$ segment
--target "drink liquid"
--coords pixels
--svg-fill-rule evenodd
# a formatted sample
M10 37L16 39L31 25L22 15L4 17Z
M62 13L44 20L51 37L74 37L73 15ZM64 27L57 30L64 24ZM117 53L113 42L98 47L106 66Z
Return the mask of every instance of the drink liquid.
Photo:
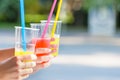
M55 56L59 55L58 54L59 48L59 38L60 40L59 36L54 36L56 37L52 38L54 40L51 40L50 45L51 43L52 48L51 46L52 51L52 55Z
M15 51L15 56L20 56L28 54L33 54L33 52L27 51Z
M49 49L50 49L50 38L40 38L38 39L37 39L35 48L35 52L37 56L42 56L50 54L45 52L43 54L42 50Z

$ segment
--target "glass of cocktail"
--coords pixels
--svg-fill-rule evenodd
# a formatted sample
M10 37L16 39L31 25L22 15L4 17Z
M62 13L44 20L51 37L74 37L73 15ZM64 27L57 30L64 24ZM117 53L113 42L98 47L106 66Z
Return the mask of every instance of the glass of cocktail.
M35 50L35 54L39 57L40 56L49 55L50 53L51 52L47 50L50 50L50 40L51 42L50 34L49 34L47 30L47 32L43 38L41 37L43 30L42 32L43 28L42 30L43 27L41 26L46 26L44 24L36 23L31 23L31 28L35 29L39 29L39 34L38 32L39 36L39 37L35 39L33 41L35 40L36 42ZM46 49L46 53L45 51ZM44 52L44 53L43 54L43 52Z
M54 21L50 21L50 23L49 23L47 31L44 38L42 39L44 43L40 42L42 41L39 42L39 39L37 45L36 43L36 48L37 48L44 44L46 45L46 44L48 45L43 47L45 48L46 46L46 48L50 48L51 50L51 52L53 56L57 56L58 55L59 47L59 43L61 31L61 27L62 21L56 21L52 20ZM39 32L40 36L39 34L40 38L39 38L41 41L41 36L44 30L47 20L41 20L41 23L31 23L31 27L34 28L40 29L39 30ZM52 35L52 31L54 26L55 21L56 23L56 28L54 32L54 35ZM36 52L38 52L37 49L36 50Z
M15 29L15 56L20 56L28 54L33 54L35 49L35 45L36 41L33 42L32 40L38 37L38 34L39 30L38 29L28 28L24 28L24 36L25 41L23 43L23 34L22 36L23 32L23 30L22 32L23 28L21 27L16 26ZM27 49L24 49L25 48Z

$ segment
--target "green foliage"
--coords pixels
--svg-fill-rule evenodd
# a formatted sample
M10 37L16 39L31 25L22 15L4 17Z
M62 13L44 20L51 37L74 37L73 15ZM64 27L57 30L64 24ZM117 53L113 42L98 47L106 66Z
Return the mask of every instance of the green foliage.
M25 13L28 14L44 14L49 13L49 11L51 7L51 3L48 3L49 0L48 1L44 1L45 3L40 2L40 0L33 0L35 1L31 0L25 0Z
M39 12L40 8L39 0L25 0L25 13L28 14L35 14Z
M107 6L111 5L115 6L120 4L120 0L83 0L84 2L83 3L83 7L88 10L89 8L96 7ZM118 4L115 4L116 3Z
M40 20L46 20L48 16L51 6L51 3L48 3L48 1L43 1L46 3L41 3L40 0L33 0L35 1L31 0L25 0L25 20L27 24L31 22L40 22Z
M65 16L62 18L61 19L63 23L65 23L70 24L74 22L74 18L72 14L73 13L67 13L67 16Z
M10 21L12 22L17 21L18 17L19 7L19 0L0 0L0 21L7 21L5 20Z
M119 10L120 12L120 0L116 0L115 5L117 6L115 6L118 12Z
M27 14L26 13L25 18L26 23L36 22L40 22L40 20L46 20L47 19L47 15L43 14L45 15L36 14L32 15L34 14Z
M40 22L41 19L47 19L47 16L49 13L51 6L53 0L24 0L25 2L25 16L26 22L32 22L30 21L34 22L38 22L38 18ZM20 17L19 13L20 9L19 4L20 3L19 0L0 0L0 21L14 22L18 21Z

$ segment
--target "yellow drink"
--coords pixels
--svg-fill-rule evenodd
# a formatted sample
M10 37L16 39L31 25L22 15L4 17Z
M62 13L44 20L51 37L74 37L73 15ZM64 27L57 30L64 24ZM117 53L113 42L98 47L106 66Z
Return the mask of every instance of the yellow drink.
M29 54L33 54L33 52L27 51L15 51L15 56L21 56ZM26 60L23 62L31 62L31 60Z
M53 47L51 48L53 52L52 51L53 56L58 56L59 46L59 40L60 40L59 36L57 36L53 37L54 40L49 43L55 47Z
M29 54L33 54L34 52L35 44L26 44L26 46L27 50L25 52L22 48L22 44L18 43L16 43L15 48L15 54L13 55L17 56L21 56Z
M15 51L15 56L20 56L29 54L33 54L33 52L27 51Z

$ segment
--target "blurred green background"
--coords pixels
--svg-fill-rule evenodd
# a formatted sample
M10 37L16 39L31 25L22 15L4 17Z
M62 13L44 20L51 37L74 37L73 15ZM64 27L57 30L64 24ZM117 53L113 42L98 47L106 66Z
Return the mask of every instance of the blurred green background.
M61 7L65 10L61 11L61 15L62 14L59 18L63 21L64 24L77 26L83 26L81 27L87 29L88 24L88 20L89 16L88 18L89 13L88 11L92 8L97 8L105 6L112 6L116 12L116 24L117 26L115 27L119 28L120 24L120 0L63 0L63 4L66 4ZM25 0L25 17L26 25L29 25L30 22L40 22L40 20L47 19L48 15L50 11L51 5L53 1L54 0ZM20 17L19 10L20 12L19 7L20 9L19 4L19 0L0 0L0 27L6 27L8 23L9 26L18 25L20 25ZM54 17L55 15L57 9L55 9L54 13Z
M31 22L40 22L40 20L47 19L51 5L53 1L51 0L46 1L40 0L33 0L35 1L31 0L25 0L25 19L26 25L30 23ZM11 0L13 1L9 0L0 0L0 26L3 27L7 27L7 25L9 25L8 27L12 27L14 25L20 25L20 9L19 0Z

